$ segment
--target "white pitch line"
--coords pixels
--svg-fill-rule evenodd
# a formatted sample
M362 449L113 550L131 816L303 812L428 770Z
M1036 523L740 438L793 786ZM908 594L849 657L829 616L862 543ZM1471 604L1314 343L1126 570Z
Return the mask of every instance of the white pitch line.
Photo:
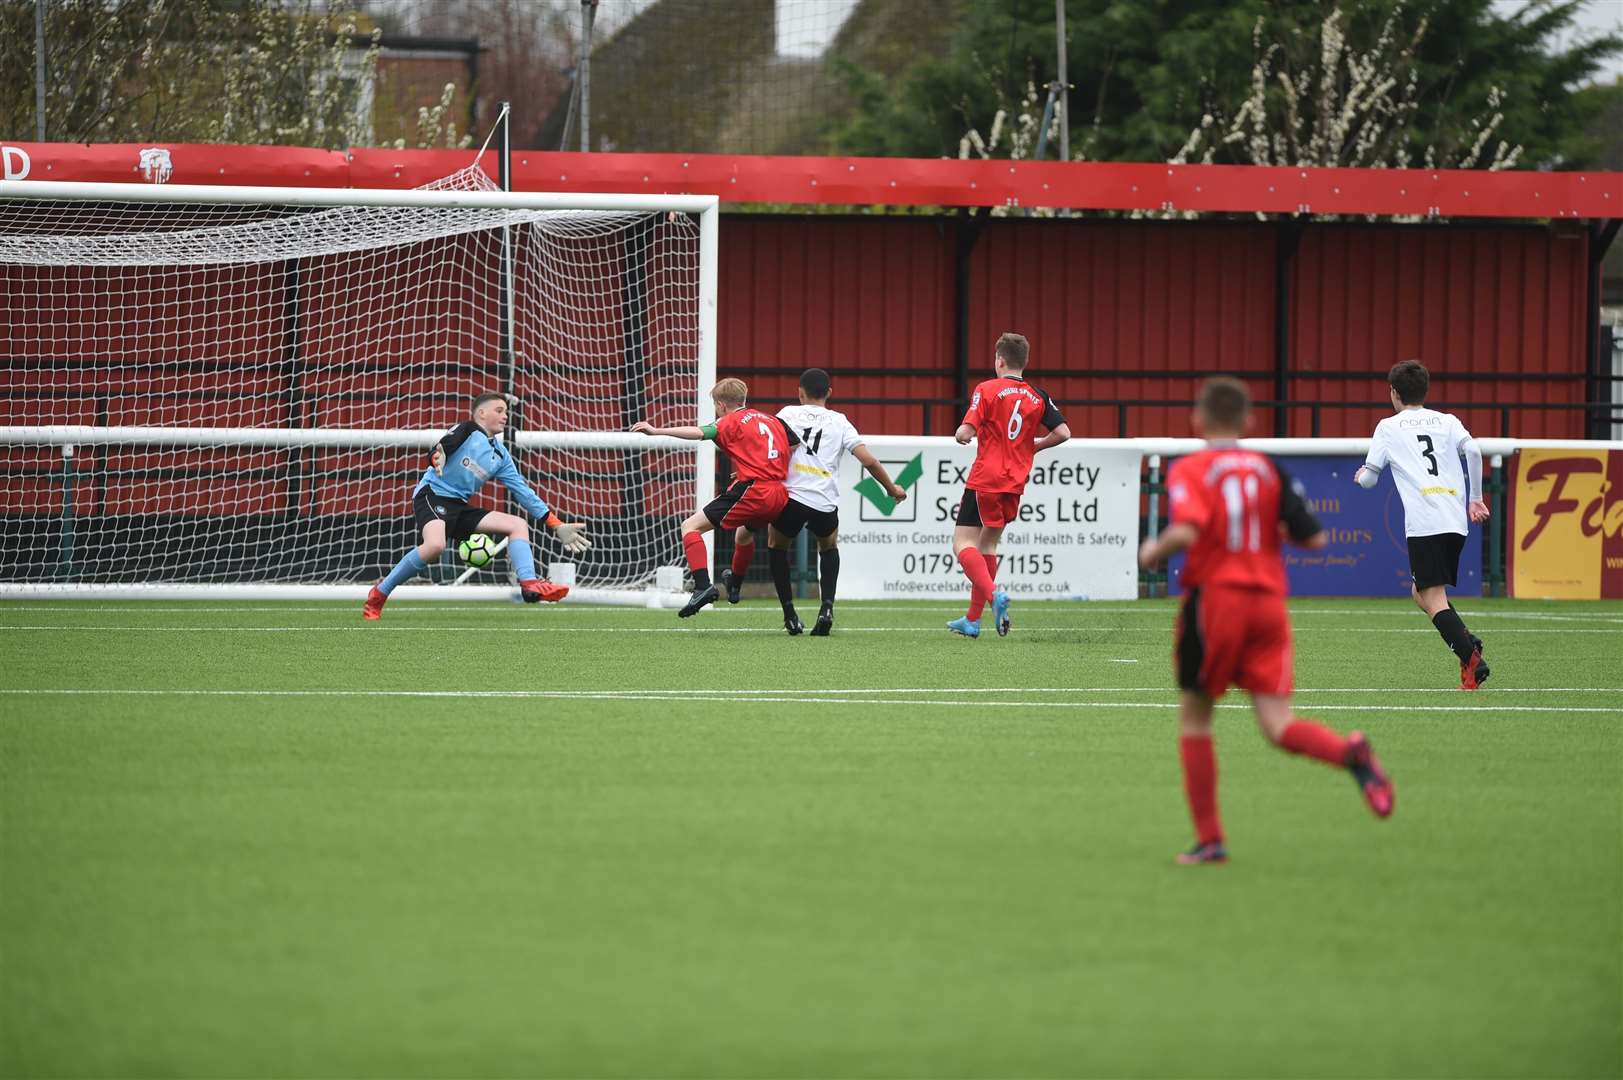
M815 687L717 688L637 688L533 691L539 693L582 694L601 694L681 697L698 692L713 696L724 696L748 699L760 694L794 695L799 694L832 695L838 697L849 695L984 694L1027 694L1180 693L1176 688L1155 686L1105 687L1074 686L1070 687L870 687L848 688ZM1416 688L1297 688L1294 694L1462 694L1458 687ZM1521 693L1607 693L1623 695L1623 688L1585 687L1575 688L1523 687L1485 687L1475 693L1481 696ZM493 693L528 693L532 691L489 691Z
M447 625L413 626L346 625L342 626L245 626L218 625L200 626L122 625L0 624L0 632L187 632L210 633L235 632L284 633L357 632L374 633L395 632L446 633L477 630L481 635L503 632L519 633L636 634L684 633L703 634L784 634L781 627L672 626L668 627L602 627L571 625L543 626L495 626L488 623L472 626ZM1295 627L1295 634L1347 634L1351 633L1436 635L1435 629L1358 627ZM1618 628L1497 628L1490 631L1493 636L1512 634L1560 634L1623 635L1623 625ZM945 627L921 626L841 626L838 633L912 633L945 635ZM1063 632L1117 629L1106 625L1065 624L1022 628L1021 635L1027 636Z
M511 691L489 690L465 691L184 689L51 689L0 689L0 694L22 696L74 696L213 697L462 698L650 701L671 702L679 699L627 692L603 691ZM886 698L842 698L833 700L822 696L766 696L758 694L749 699L756 702L794 704L957 707L961 708L1144 709L1167 711L1178 709L1177 702L1031 701L915 701ZM1623 717L1623 710L1596 707L1504 706L1463 705L1437 709L1414 706L1377 706L1315 704L1315 711L1345 711L1369 713L1553 713L1598 713ZM710 693L687 693L679 700L695 702L737 702L737 697ZM1251 711L1248 704L1217 704L1219 710Z
M323 605L285 604L198 606L175 601L157 601L133 605L102 605L89 601L66 601L56 604L23 604L0 600L0 610L85 614L109 612L163 614L246 612L313 612L342 613L355 605L337 600ZM1572 613L1511 612L1480 609L1461 609L1462 616L1471 619L1502 619L1571 622L1623 623L1623 615L1606 612ZM391 618L447 612L482 612L518 608L517 600L466 604L403 600L390 609ZM527 610L525 618L560 618L647 614L647 609L639 607L579 605ZM1400 611L1387 606L1352 609L1291 607L1292 618L1349 615L1403 619L1421 618L1405 601ZM1131 605L1082 603L1085 612L1159 616L1167 616L1174 608L1160 598ZM877 612L929 615L958 613L962 605L935 607L902 606L853 600L846 610L858 613ZM1028 600L1024 602L1041 604L1069 602ZM745 610L768 610L765 605Z

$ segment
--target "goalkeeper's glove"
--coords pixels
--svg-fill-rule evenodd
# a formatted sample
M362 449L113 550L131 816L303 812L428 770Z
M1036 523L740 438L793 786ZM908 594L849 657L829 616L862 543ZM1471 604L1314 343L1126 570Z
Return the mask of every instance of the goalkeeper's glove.
M585 524L560 522L553 527L554 534L566 552L576 555L583 553L593 545L585 534L586 528Z

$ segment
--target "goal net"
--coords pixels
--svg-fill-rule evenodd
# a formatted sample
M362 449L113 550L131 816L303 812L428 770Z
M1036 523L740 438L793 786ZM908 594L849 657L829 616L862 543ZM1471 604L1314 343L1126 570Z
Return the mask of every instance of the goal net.
M437 436L467 417L470 398L490 390L511 395L508 446L523 474L562 518L587 522L594 547L572 559L536 530L537 562L574 562L578 595L641 594L682 558L677 525L714 482L709 448L627 434L634 420L690 424L710 406L700 387L713 378L715 199L503 194L475 167L420 190L405 192L0 183L0 310L7 328L0 442L0 595L126 590L189 596L205 585L279 595L279 587L324 585L359 595L417 542L409 502ZM511 594L505 558L476 573L450 555L416 584L464 582ZM516 509L497 482L476 496L476 507Z

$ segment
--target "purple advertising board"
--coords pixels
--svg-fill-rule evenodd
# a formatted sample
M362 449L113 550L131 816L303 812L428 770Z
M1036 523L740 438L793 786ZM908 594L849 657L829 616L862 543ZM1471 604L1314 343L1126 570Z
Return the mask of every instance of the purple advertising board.
M1281 467L1305 486L1310 506L1330 536L1329 547L1319 551L1305 551L1287 544L1284 550L1290 593L1294 596L1408 596L1410 581L1402 501L1390 476L1385 474L1374 489L1366 490L1353 483L1352 476L1362 461L1362 457L1278 457ZM1474 527L1461 555L1456 595L1481 596L1482 587L1482 546L1480 529ZM1179 556L1169 561L1170 595L1178 595L1183 558Z

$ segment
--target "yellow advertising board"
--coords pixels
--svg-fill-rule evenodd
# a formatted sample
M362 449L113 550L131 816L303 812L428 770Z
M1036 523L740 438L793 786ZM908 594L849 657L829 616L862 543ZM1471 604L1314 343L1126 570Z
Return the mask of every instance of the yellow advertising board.
M1528 598L1582 599L1623 598L1623 452L1602 450L1524 449L1516 454L1511 477L1508 522L1507 576L1511 595Z

